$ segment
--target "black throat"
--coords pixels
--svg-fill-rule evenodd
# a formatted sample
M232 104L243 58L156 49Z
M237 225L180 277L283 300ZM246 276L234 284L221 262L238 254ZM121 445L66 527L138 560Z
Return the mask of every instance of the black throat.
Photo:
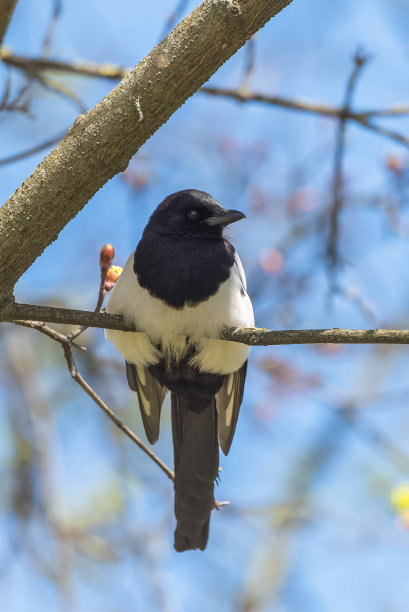
M144 234L135 251L133 268L141 287L145 288L151 295L162 300L168 305L176 309L180 309L186 306L193 306L207 299L216 293L221 284L227 280L234 262L235 249L230 242L222 237L216 239L199 236L172 236L164 235L148 230Z

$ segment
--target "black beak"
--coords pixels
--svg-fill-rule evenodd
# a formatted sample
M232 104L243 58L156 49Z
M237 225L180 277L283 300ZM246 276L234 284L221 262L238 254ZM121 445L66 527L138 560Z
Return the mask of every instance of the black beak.
M217 216L208 218L203 222L209 226L215 226L219 225L226 226L230 224L240 220L247 217L245 214L239 211L235 210L224 210L223 213Z

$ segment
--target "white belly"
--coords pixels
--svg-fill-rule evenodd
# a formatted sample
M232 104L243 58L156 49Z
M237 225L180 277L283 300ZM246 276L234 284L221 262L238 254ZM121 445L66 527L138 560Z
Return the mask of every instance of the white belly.
M161 300L152 296L140 286L133 270L133 253L127 263L111 294L107 308L107 313L122 314L127 322L145 332L123 332L112 330L106 330L106 336L129 363L146 366L156 363L163 357L179 360L184 356L188 347L187 343L196 345L196 353L189 363L202 371L225 374L238 370L248 357L250 347L239 343L217 340L223 327L247 327L254 326L254 317L251 303L247 293L243 291L242 282L237 270L244 276L240 261L236 254L238 267L234 266L228 280L222 284L216 294L198 305L177 310L168 306ZM159 351L156 345L162 346Z

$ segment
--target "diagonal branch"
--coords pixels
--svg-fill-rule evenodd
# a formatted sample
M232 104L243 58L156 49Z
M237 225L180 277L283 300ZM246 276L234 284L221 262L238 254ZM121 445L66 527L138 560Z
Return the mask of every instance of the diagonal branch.
M68 343L64 343L62 346L69 371L71 376L93 401L97 404L116 426L128 436L151 460L155 462L168 477L172 482L174 479L174 473L136 436L133 431L128 428L103 401L90 386L85 380L79 372L76 366Z
M54 241L65 226L103 185L117 173L125 170L130 159L150 136L228 59L259 29L271 18L292 1L290 0L205 0L138 64L116 88L91 110L77 118L67 135L23 184L0 209L0 284L3 302L11 301L15 283L46 247Z
M87 394L103 411L117 427L127 435L149 458L153 460L168 477L172 482L174 479L174 475L172 471L135 435L133 431L129 429L103 401L86 381L79 372L74 361L71 348L72 342L70 338L51 328L46 326L42 323L31 321L24 322L22 321L15 321L19 325L29 327L36 330L57 342L61 345L70 375Z
M10 155L4 158L0 159L0 166L6 165L25 158L50 147L58 143L63 139L67 132L66 130L65 132L53 137L52 139L43 142L29 148L22 152Z

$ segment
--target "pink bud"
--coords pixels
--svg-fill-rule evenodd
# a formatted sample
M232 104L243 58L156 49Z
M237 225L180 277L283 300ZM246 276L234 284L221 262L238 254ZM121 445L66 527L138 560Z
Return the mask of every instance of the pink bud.
M115 284L114 282L110 282L106 281L104 285L104 290L106 293L110 291L114 286Z
M101 249L100 256L100 266L102 267L104 266L109 267L111 264L113 260L115 253L115 251L113 245L108 243Z

